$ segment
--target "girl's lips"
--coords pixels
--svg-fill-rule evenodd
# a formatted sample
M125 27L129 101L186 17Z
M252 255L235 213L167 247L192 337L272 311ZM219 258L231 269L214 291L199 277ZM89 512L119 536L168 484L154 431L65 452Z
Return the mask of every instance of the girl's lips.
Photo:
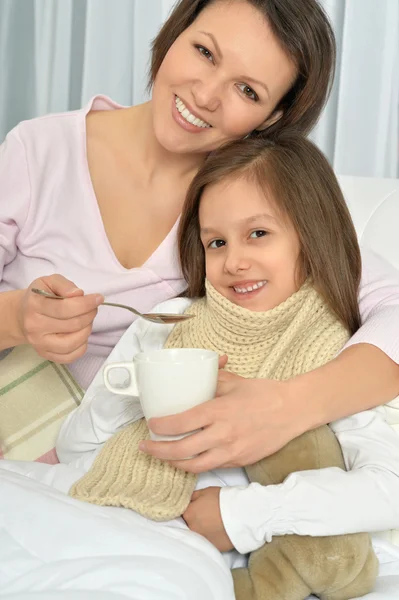
M255 285L262 284L266 284L267 280L265 279L263 280L247 280L236 282L231 284L230 287L243 289L245 288L252 287Z
M172 116L176 123L182 127L182 128L191 133L198 133L196 134L203 133L210 130L208 128L202 128L194 125L185 120L178 111L176 106L175 95L173 95L172 102Z
M265 285L261 287L251 291L243 293L236 292L232 286L231 289L230 287L232 296L231 297L234 303L238 304L252 300L255 297L267 287L267 282Z

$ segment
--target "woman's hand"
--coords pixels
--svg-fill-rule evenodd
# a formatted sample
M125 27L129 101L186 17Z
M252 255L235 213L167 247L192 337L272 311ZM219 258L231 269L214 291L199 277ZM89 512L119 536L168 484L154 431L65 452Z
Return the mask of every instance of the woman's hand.
M246 466L274 453L306 429L300 414L300 403L295 402L288 382L281 382L263 379L246 379L221 370L216 395L214 399L177 415L151 419L149 423L151 430L160 435L179 435L201 428L203 430L177 441L165 442L143 441L140 446L142 450L154 456L167 461L177 467L189 472L198 473L217 468ZM190 456L195 457L187 460L181 460Z
M102 303L104 299L101 295L95 294L86 295L70 281L60 275L52 275L36 279L20 297L17 312L18 323L25 343L30 343L43 358L59 363L70 363L83 355L87 348L87 342L92 329L92 324L97 312L98 305ZM56 300L43 297L31 292L33 286L60 295L69 297L65 300Z
M221 516L219 499L220 491L220 487L210 487L194 492L190 503L183 515L185 521L191 530L205 537L209 541L221 552L225 552L234 548L225 530Z

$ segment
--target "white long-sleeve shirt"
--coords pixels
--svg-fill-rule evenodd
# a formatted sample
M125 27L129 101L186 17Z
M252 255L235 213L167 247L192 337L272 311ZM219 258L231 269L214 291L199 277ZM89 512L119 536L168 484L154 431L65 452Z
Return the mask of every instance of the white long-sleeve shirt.
M380 411L376 409L359 413L331 424L343 451L347 472L337 468L304 471L291 474L282 484L265 486L254 483L249 484L244 469L221 469L199 476L197 489L211 485L221 485L220 505L222 517L227 533L236 549L242 553L253 551L276 535L292 534L322 536L366 531L375 532L399 527L399 436L384 419ZM61 429L56 448L60 462L67 463L78 463L88 468L103 445L114 433L143 416L138 398L112 394L103 384L102 372L99 372L87 391L80 407L68 416ZM161 349L174 325L162 326L138 319L125 333L107 360L107 364L132 360L137 352ZM186 299L174 299L158 305L153 312L183 313L191 301ZM118 372L112 379L114 384L123 382L124 376Z

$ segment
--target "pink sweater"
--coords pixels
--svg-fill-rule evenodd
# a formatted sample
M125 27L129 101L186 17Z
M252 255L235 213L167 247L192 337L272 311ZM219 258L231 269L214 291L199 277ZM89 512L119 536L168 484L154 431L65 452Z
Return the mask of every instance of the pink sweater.
M177 223L155 252L140 268L126 269L117 260L106 235L89 174L86 150L86 114L91 110L114 110L121 107L107 98L98 95L82 110L44 117L23 122L10 132L0 150L0 292L27 287L37 277L57 273L62 274L88 293L103 293L108 300L132 305L141 311L149 311L155 304L177 296L185 287L179 268L176 250ZM86 388L122 334L132 322L134 316L127 311L100 306L86 355L69 367L81 385Z
M130 304L142 311L149 311L154 305L176 296L185 288L177 261L176 240L177 223L155 252L140 268L126 269L118 262L106 235L89 174L86 150L86 114L91 110L115 110L121 107L104 96L96 96L85 108L78 111L46 116L21 123L10 132L0 150L0 292L27 287L35 278L59 272L87 292L103 293L110 301ZM361 311L364 325L349 343L367 342L379 347L399 363L399 273L370 252L364 252L364 268L360 299ZM103 362L133 319L129 312L101 306L93 328L87 354L69 367L81 385L86 389Z

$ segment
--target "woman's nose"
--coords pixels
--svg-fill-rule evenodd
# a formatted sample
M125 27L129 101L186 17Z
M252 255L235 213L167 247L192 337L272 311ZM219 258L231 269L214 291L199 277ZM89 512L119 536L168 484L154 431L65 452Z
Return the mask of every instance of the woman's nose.
M195 102L198 108L206 109L213 113L220 105L220 94L218 82L213 78L209 76L206 80L202 81L197 81L193 86L192 91Z

